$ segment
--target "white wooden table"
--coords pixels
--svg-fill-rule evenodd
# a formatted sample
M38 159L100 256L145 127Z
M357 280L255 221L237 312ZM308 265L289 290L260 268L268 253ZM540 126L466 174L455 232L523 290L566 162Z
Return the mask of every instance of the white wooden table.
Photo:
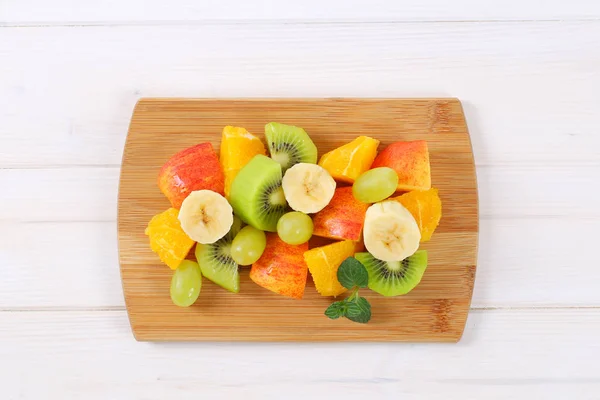
M172 399L225 398L266 399L377 398L410 399L600 399L600 260L597 241L600 222L600 3L595 0L509 0L490 2L475 0L380 0L224 1L0 0L0 399ZM454 345L368 344L152 344L135 342L130 332L121 290L116 247L116 201L120 160L132 107L141 96L237 97L456 96L463 100L474 146L480 189L481 228L479 262L472 308L462 342Z

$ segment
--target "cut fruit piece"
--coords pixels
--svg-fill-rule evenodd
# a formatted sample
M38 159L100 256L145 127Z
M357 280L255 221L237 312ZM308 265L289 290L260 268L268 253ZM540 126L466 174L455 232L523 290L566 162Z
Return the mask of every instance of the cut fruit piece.
M224 189L226 198L229 197L231 184L241 168L247 164L255 155L260 154L265 155L266 151L265 147L260 138L250 133L246 129L239 127L227 126L222 130L222 135L220 151L220 160L225 176L225 184Z
M364 243L367 250L375 257L381 260L388 261L400 261L415 253L418 249L421 236L419 228L412 214L402 205L398 202L393 200L386 201L374 204L368 208L365 216L364 237Z
M174 304L181 307L189 307L196 301L200 293L202 280L202 277L200 269L197 263L189 260L183 260L173 275L171 280L170 293L171 298Z
M326 169L335 179L345 182L352 183L363 173L369 169L375 158L380 141L366 136L360 136L354 140L323 155L319 161L319 165Z
M287 205L282 187L282 177L281 166L273 160L263 155L257 155L241 169L232 183L229 200L233 208L234 213L240 217L244 222L259 230L275 232L279 218L287 211Z
M216 152L214 151L211 143L202 143L179 152L172 156L164 165L159 174L158 181L158 185L161 190L169 200L174 208L179 209L183 201L191 192L204 189L213 191L223 195L224 193L224 174Z
M438 189L433 188L426 191L412 191L391 199L399 202L411 212L417 223L421 232L421 243L430 240L435 230L439 224L442 214L442 205L438 193Z
M313 232L313 223L311 219L308 215L301 212L294 211L284 214L279 220L277 226L277 232L279 237L285 242L292 245L298 245L309 241Z
M229 232L225 236L214 243L210 244L197 244L195 254L203 276L225 289L234 293L239 293L240 283L238 265L231 256L231 246L234 239L241 229L242 224L240 218L234 218L234 221Z
M370 170L358 177L353 185L353 194L355 198L364 203L374 203L386 199L395 193L398 182L398 175L394 170L388 167L378 167Z
M323 209L332 199L336 186L336 182L325 169L315 164L303 163L299 163L287 170L282 181L282 187L284 191L285 197L289 205L293 210L305 213L315 213Z
M186 235L182 228L178 219L178 210L170 207L168 210L154 216L149 223L144 233L149 236L151 248L159 257L161 261L168 265L171 269L175 270L186 257L189 252L194 245L194 241Z
M304 129L298 127L272 122L265 126L265 135L270 153L271 157L281 165L283 173L297 163L309 163L316 164L317 160L317 148L309 136Z
M320 247L314 248L304 253L304 258L309 270L311 274L317 290L322 296L337 296L348 290L340 284L337 278L337 271L342 262L347 258L353 256L355 249L355 243L348 240Z
M336 189L333 197L329 204L322 210L313 216L313 221L314 227L313 234L318 236L335 239L358 241L360 240L368 204L360 202L353 196L352 187L342 187Z
M304 260L303 254L308 250L308 242L301 245L290 245L282 241L277 234L271 233L267 235L267 245L260 259L252 265L250 273L250 278L260 286L281 295L298 299L302 298L305 290L307 275L307 266Z
M232 208L226 199L221 195L215 192L208 190L201 190L190 193L183 202L178 217L182 228L187 235L193 240L202 244L206 244L213 243L224 236L231 228L233 221L233 213Z
M354 257L364 265L367 270L369 277L368 287L372 290L384 296L394 296L406 294L415 288L420 282L427 267L427 251L423 250L419 250L411 256L401 261L388 262L380 260L368 253L357 253Z
M378 154L371 167L389 167L393 169L397 172L399 178L397 190L401 191L422 190L427 190L431 188L431 179L429 155L427 141L421 140L420 141L404 142L398 142L391 144Z
M235 262L244 266L250 265L258 260L262 254L266 246L266 236L264 232L249 225L247 225L236 235L232 243L231 251L231 255Z

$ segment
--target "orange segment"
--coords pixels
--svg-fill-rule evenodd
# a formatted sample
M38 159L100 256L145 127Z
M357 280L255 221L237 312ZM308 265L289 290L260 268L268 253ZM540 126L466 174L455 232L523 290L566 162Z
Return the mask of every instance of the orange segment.
M185 258L194 244L194 241L187 236L181 228L178 218L178 210L170 207L168 210L154 216L149 223L144 233L149 236L152 251L158 254L159 258L174 271Z
M439 224L442 214L442 205L438 193L438 189L433 188L425 191L412 191L392 199L399 202L410 211L417 222L421 232L421 243L430 240L436 228Z
M356 178L371 167L377 153L377 148L380 142L378 140L365 136L360 136L354 140L323 155L319 161L319 165L326 169L335 179L345 182L353 183Z
M245 129L240 127L226 126L222 132L222 138L220 150L220 162L223 168L225 176L225 194L228 198L231 184L239 171L245 165L257 154L266 154L265 146L257 136L251 134Z
M317 291L323 296L337 296L348 290L342 286L337 279L337 271L341 263L347 258L353 255L355 251L355 243L348 240L346 241L338 242L321 247L314 248L304 253L304 259L313 278Z

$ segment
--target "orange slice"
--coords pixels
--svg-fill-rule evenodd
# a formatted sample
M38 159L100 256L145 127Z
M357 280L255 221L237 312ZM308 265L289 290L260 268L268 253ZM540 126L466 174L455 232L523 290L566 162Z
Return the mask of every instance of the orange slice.
M225 194L228 198L231 184L241 168L245 166L256 154L266 154L265 147L260 138L250 133L245 129L240 127L226 126L223 130L220 151L220 162L223 168L225 176Z
M378 140L365 136L360 136L354 140L323 155L319 161L319 165L326 169L332 175L334 179L349 183L353 183L356 178L371 167L377 153L377 148L380 142Z
M347 258L354 255L355 249L355 242L347 240L320 247L314 248L304 253L304 259L313 278L317 291L323 296L336 296L348 290L342 286L337 279L337 271L341 263Z
M178 217L178 210L174 208L169 208L168 210L154 216L149 223L144 233L149 236L150 240L151 249L158 255L160 259L172 269L175 270L186 257L189 252L194 245L194 241L187 236L182 229Z
M417 222L421 232L421 243L430 240L435 230L439 224L442 214L442 205L438 193L438 189L433 188L425 191L412 191L392 199L399 202L410 211Z

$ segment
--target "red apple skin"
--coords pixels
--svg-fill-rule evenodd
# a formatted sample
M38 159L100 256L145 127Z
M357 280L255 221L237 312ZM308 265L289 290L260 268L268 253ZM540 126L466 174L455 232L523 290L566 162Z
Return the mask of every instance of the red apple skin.
M211 143L202 143L181 151L172 156L164 165L159 174L158 181L158 185L161 190L169 200L174 208L179 209L184 199L193 191L206 189L214 191L224 196L224 174L217 155L213 148Z
M308 242L301 245L291 245L284 242L280 239L276 233L267 233L267 245L260 259L252 265L249 276L257 284L265 288L278 294L296 299L301 299L304 293L307 277L307 267L303 255L305 251L308 251Z
M397 142L389 145L376 156L371 168L384 167L389 167L393 169L397 172L399 179L397 190L400 191L423 190L427 190L431 188L431 179L429 154L427 142L423 140L408 142Z
M352 195L352 187L341 187L336 189L333 197L329 204L322 210L313 216L313 224L314 226L313 235L334 239L358 241L360 240L368 204L359 201Z

